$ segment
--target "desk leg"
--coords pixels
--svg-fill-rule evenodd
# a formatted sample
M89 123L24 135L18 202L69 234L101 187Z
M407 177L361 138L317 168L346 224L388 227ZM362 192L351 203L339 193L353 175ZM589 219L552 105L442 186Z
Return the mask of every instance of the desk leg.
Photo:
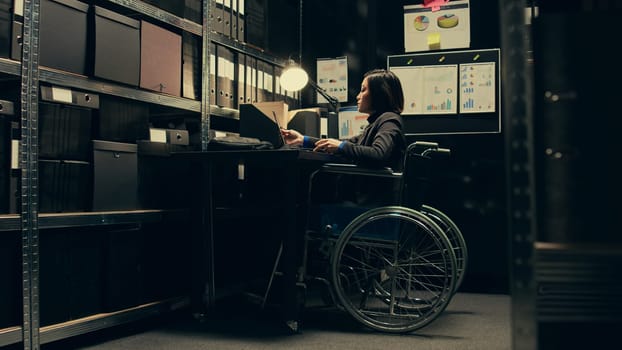
M302 264L302 246L304 239L304 231L299 227L298 212L298 197L297 186L300 175L296 167L289 167L285 182L285 192L290 199L287 205L287 219L282 231L282 235L283 249L280 269L283 273L283 305L282 316L284 320L299 320L300 316L300 309L303 305L304 290L303 285L298 284L298 272Z
M198 317L203 317L206 313L208 308L213 305L215 297L214 276L213 231L213 212L212 189L212 173L210 164L200 163L196 164L195 170L196 177L194 181L199 185L198 191L193 204L193 236L191 249L193 256L193 266L192 268L194 281L192 294L192 303L193 313Z

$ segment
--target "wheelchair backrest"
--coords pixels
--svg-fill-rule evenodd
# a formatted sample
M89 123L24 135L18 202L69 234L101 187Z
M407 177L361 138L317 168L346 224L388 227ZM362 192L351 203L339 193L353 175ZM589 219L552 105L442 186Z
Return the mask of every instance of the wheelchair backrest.
M419 209L424 202L426 192L431 180L431 168L432 170L431 159L429 156L421 154L420 145L412 142L407 148L405 153L402 176L402 190L401 205L407 207L414 209Z

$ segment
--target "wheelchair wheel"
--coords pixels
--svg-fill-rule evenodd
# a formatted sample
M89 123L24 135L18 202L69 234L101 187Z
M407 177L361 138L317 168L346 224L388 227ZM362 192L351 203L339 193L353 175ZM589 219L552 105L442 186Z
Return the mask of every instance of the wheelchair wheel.
M454 293L457 291L463 280L468 261L468 256L467 245L461 232L457 225L443 212L433 207L425 205L422 205L420 211L422 212L432 219L442 229L449 240L456 256L457 270L457 280L455 286Z
M454 252L447 238L440 227L432 219L419 212L405 207L389 206L370 210L358 216L344 229L337 242L331 258L331 275L334 291L341 306L358 321L367 326L378 331L398 333L411 332L427 325L439 316L449 303L453 295L457 274L456 260Z

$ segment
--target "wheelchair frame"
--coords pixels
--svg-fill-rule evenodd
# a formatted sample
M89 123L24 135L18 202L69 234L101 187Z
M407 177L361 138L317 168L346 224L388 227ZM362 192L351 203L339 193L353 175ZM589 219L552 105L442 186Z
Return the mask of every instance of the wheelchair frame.
M325 301L334 304L348 312L355 320L372 329L383 332L400 333L412 332L425 326L437 318L447 306L463 280L468 259L466 243L458 226L442 211L422 203L421 183L413 186L414 179L425 182L429 174L414 173L412 159L428 161L432 154L450 154L449 150L429 142L415 142L407 147L403 173L396 173L389 169L367 169L348 164L326 164L312 174L309 180L309 211L311 207L311 194L314 177L320 173L344 174L390 178L400 182L400 196L399 205L389 205L366 210L356 217L340 232L333 232L329 226L319 232L307 229L305 233L303 253L303 262L298 275L298 283L306 288L307 281L319 280L328 287L330 299ZM309 271L309 262L321 257L328 265L324 276L314 276ZM263 300L265 305L277 269L282 249L281 244ZM312 256L310 247L313 243L320 248ZM407 197L417 190L417 199Z

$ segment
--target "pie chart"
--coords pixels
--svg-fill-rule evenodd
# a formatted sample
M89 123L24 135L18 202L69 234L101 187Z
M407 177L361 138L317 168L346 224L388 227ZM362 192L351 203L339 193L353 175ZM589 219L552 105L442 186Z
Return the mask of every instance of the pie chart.
M437 23L440 28L452 28L458 25L459 19L457 18L459 17L452 14L444 14L446 15L439 16L437 19Z
M426 16L417 16L414 20L414 26L417 31L424 31L428 28L429 24L429 18Z

